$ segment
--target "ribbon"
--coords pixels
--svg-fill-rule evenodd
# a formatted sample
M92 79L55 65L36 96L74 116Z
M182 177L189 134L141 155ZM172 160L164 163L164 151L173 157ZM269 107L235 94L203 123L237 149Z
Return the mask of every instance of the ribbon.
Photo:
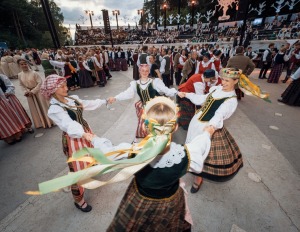
M57 191L63 188L77 183L88 189L94 189L104 185L114 183L128 179L138 171L151 162L157 155L161 153L170 142L170 135L166 135L154 136L150 134L135 147L138 149L124 150L120 150L104 154L101 150L94 148L84 148L74 153L72 157L67 162L82 161L91 162L90 166L82 170L76 172L72 172L67 175L50 180L39 184L39 191L30 191L25 193L29 195L41 195ZM92 178L117 170L121 170L108 181L99 181ZM118 156L125 153L132 154L136 154L134 157L122 160L114 160L108 158L113 155ZM91 156L87 158L86 153Z

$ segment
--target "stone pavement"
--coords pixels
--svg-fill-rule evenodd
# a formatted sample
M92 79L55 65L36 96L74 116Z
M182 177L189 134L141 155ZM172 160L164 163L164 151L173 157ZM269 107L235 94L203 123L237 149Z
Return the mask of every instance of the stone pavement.
M273 104L268 104L260 100L249 97L243 99L233 117L226 121L226 126L237 142L242 152L244 160L244 166L235 178L225 183L216 183L205 181L200 191L196 194L188 194L188 201L194 222L193 231L197 232L204 231L210 232L229 231L276 231L300 231L300 177L296 169L280 150L281 144L274 144L271 133L266 133L257 122L260 118L268 121L268 125L277 125L280 129L282 124L269 117L278 111L278 107L286 107L285 111L293 113L293 115L285 114L285 123L290 121L300 109L278 105L276 101L276 96L272 96ZM27 231L37 232L84 231L88 232L105 231L112 219L123 195L130 181L105 186L99 189L87 191L87 201L94 207L90 213L82 213L74 207L70 193L57 192L42 196L35 196L29 197L21 193L29 189L35 191L39 182L51 179L56 175L61 176L67 172L65 161L61 151L60 142L60 132L58 128L44 130L36 130L45 134L41 137L26 136L22 142L10 147L0 142L1 153L0 158L0 176L2 185L1 196L2 219L0 223L0 231L10 232ZM108 110L102 107L100 113L90 112L85 112L85 116L97 135L111 139L115 145L122 141L131 142L136 126L136 119L134 107L134 99L114 104L112 110ZM84 99L99 97L104 98L114 95L128 86L131 79L132 69L127 72L114 72L112 80L107 87L99 89L98 87L76 91L79 96ZM283 139L289 140L295 144L299 139L299 134L276 134ZM186 131L179 130L174 136L174 140L180 143L184 142ZM188 192L192 182L192 176L188 173L184 178ZM280 89L274 91L277 95L283 89L282 85ZM261 86L265 88L270 87L261 82ZM109 178L108 174L103 179ZM252 112L249 117L248 111ZM279 85L271 88L278 88Z

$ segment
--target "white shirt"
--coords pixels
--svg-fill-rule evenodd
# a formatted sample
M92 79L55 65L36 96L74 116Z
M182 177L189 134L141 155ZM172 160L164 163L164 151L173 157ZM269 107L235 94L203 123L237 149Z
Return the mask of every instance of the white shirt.
M126 90L115 96L116 100L120 101L130 99L134 97L137 93L137 91L136 87L137 83L140 84L140 88L144 90L147 88L150 83L153 83L153 87L157 92L162 93L169 97L172 97L176 95L177 91L174 87L170 89L166 87L161 79L157 78L153 79L148 79L150 80L147 84L143 85L141 84L140 80L130 82L130 87Z
M224 101L216 111L213 117L207 122L203 122L198 120L198 119L202 113L201 109L197 114L195 114L190 123L188 132L187 134L186 143L190 142L194 138L198 135L202 133L204 128L208 125L212 125L216 129L221 129L223 126L224 120L228 119L235 111L238 103L236 97L235 91L225 92L222 90L223 86L215 86L210 88L209 93L205 95L198 95L194 93L187 93L186 96L193 103L197 105L203 105L203 104L210 93L216 90L212 95L214 98L218 98L233 97Z
M60 102L54 98L50 98L50 106L48 112L48 116L61 130L65 132L72 138L81 138L84 132L84 130L81 124L76 121L72 120L68 113L61 107L68 107L68 106ZM75 99L81 103L83 107L84 110L93 110L97 109L102 105L106 103L106 100L97 99L95 100L83 100L79 99L79 97L75 95L73 95L69 97L71 97ZM64 98L68 101L67 104L71 106L75 106L76 105L74 100L67 97ZM59 105L54 105L57 104Z
M185 148L186 148L189 154L189 158L190 162L189 169L190 172L200 173L202 171L204 162L207 157L210 150L211 144L210 135L206 132L196 137L189 143L185 144ZM168 168L173 166L173 165L181 163L182 158L186 155L184 151L184 146L171 142L169 151L162 155L157 155L149 164L153 169L160 168ZM101 150L104 154L106 153L123 149L129 149L133 146L128 143L122 143L114 147L109 139L96 137L92 141L93 147ZM120 155L117 154L109 157L110 159L115 160L125 159L128 157L128 153Z
M164 59L164 57L168 57L168 55L166 55L162 58L161 62L160 71L161 74L164 74L165 73L166 59Z

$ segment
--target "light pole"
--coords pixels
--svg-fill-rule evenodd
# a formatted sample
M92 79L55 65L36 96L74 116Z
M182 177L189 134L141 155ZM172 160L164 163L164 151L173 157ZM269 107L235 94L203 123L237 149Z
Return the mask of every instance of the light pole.
M92 16L94 16L94 12L89 10L85 10L85 12L88 16L89 15L90 18L91 28L93 28L92 19L91 15Z
M167 17L166 16L167 9L169 9L169 6L167 2L164 2L161 6L160 8L164 11L164 30L166 30Z
M143 18L144 10L143 9L139 9L138 11L137 9L138 15L141 15L141 21L142 31L143 29Z
M190 26L191 24L192 30L193 28L194 20L194 16L195 6L199 4L200 3L196 0L191 0L188 2L188 6L191 6L192 12L192 18L191 21L192 19Z
M119 30L118 21L118 15L120 15L120 11L118 10L113 10L112 12L114 13L112 14L116 16L117 26L117 30Z

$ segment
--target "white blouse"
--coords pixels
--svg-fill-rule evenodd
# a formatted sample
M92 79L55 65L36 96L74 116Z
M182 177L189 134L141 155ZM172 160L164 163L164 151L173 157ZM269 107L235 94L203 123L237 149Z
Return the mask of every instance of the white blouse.
M198 63L196 68L195 73L196 75L199 71L199 67L201 63L202 67L206 68L207 67L208 67L210 63L212 63L211 68L211 69L215 70L215 67L214 62L213 64L210 60L207 62L202 61Z
M116 100L120 101L130 99L134 97L137 93L137 89L136 87L137 83L139 84L141 89L144 90L147 88L150 83L153 83L153 87L157 92L162 93L169 97L172 97L176 95L177 91L175 88L171 88L171 89L165 86L162 80L158 78L154 78L156 79L149 79L149 82L146 84L142 85L140 81L140 80L130 82L130 87L126 90L115 96Z
M203 164L209 153L211 144L210 136L206 131L196 137L190 142L184 145L188 153L189 154L185 154L184 150L184 146L172 142L170 146L170 150L166 153L162 155L157 155L149 164L153 169L160 168L169 168L176 164L181 163L185 155L189 155L190 163L189 171L197 173L201 172L203 168ZM115 151L121 149L130 149L133 145L126 143L122 143L114 147L109 139L96 137L92 141L94 148L100 149L104 153ZM126 154L110 156L111 159L116 160L123 159L128 157L128 153L124 153Z
M69 115L62 107L68 107L66 104L70 106L74 106L76 105L74 100L67 97L64 98L68 101L66 102L68 103L64 104L53 98L50 99L50 106L48 112L48 116L61 130L65 132L72 138L81 138L84 132L84 130L81 124L76 121L73 120ZM97 99L95 100L81 100L77 95L73 95L69 97L71 97L75 99L82 104L84 110L93 110L97 109L102 105L106 103L106 100ZM57 104L59 105L54 105Z
M6 93L11 94L13 94L14 96L15 92L15 88L13 84L7 76L3 74L0 74L0 78L4 83L7 89L6 89L5 93L2 90L0 87L0 97L6 95L4 94Z

